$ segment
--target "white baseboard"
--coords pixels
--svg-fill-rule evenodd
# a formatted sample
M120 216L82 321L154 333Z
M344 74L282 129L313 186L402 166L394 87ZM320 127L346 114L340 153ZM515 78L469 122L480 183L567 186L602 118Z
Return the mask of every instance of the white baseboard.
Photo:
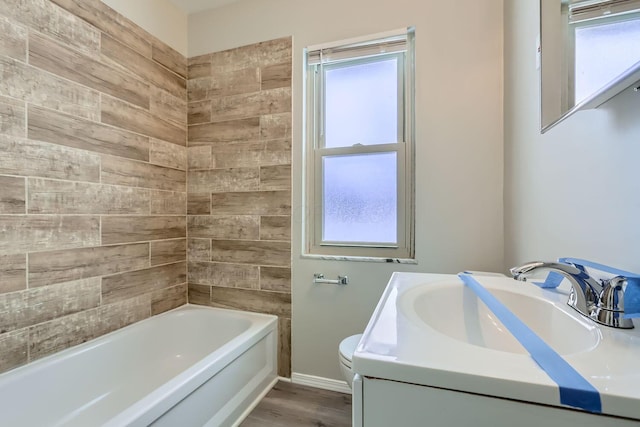
M351 390L346 381L338 380L293 372L291 376L291 382L295 384L303 385L342 393L351 394Z

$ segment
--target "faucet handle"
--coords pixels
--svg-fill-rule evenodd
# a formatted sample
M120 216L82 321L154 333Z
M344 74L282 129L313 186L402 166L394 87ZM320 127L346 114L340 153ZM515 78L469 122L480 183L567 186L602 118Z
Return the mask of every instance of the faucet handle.
M627 278L623 276L616 276L603 282L604 287L599 297L600 307L607 310L620 312L624 312L624 290L627 284Z
M605 285L599 297L598 306L595 312L598 322L611 326L624 329L630 329L634 327L632 320L625 316L624 301L625 288L627 288L628 281L627 277L621 276L616 276L602 283Z

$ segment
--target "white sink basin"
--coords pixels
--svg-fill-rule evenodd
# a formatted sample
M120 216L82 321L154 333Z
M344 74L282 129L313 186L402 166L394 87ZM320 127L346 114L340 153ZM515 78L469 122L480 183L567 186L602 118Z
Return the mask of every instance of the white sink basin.
M512 400L561 407L557 384L549 377L494 315L457 276L415 273L394 273L366 329L353 358L353 370L361 376ZM582 316L566 304L570 288L565 282L553 290L541 289L530 283L516 281L508 277L473 276L490 292L535 332L600 393L603 414L640 420L640 322L631 330L620 330L598 325Z
M475 292L457 280L418 286L402 293L398 298L398 310L411 320L421 324L449 337L468 344L511 353L529 354L504 326L490 309L476 296ZM559 354L564 355L591 350L598 344L600 337L596 328L586 320L578 319L547 300L542 298L518 293L517 289L532 285L507 279L506 285L516 289L510 290L504 288L505 278L499 282L494 280L492 286L486 288L541 338Z

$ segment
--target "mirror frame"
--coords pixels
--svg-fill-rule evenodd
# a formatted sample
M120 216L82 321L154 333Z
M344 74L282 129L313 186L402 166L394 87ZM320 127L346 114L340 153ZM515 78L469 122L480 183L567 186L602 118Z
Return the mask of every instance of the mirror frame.
M579 111L597 108L620 93L632 87L637 91L640 91L640 61L636 62L633 66L623 72L597 91L582 101L566 111L558 111L553 119L548 120L548 124L544 125L542 120L545 116L545 105L560 105L561 102L549 102L550 97L548 91L552 91L552 101L558 101L557 97L562 95L562 84L556 79L554 87L545 89L545 73L552 75L562 65L557 63L566 59L563 52L554 51L550 48L545 50L544 36L545 30L545 3L562 1L560 0L539 0L540 64L539 76L540 80L540 129L543 134ZM558 54L562 56L555 58L555 65L554 69L546 69L544 64L554 64L554 61L549 60L551 54ZM547 86L550 79L546 78Z

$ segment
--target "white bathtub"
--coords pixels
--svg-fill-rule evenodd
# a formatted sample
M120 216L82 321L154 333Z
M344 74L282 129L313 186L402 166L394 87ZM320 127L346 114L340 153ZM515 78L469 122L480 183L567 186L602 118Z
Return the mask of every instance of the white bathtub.
M277 377L277 319L272 316L190 305L186 305L169 312L147 319L104 336L0 375L0 427L83 426L169 426L174 427L205 426L228 426L238 424L257 400L273 386Z

